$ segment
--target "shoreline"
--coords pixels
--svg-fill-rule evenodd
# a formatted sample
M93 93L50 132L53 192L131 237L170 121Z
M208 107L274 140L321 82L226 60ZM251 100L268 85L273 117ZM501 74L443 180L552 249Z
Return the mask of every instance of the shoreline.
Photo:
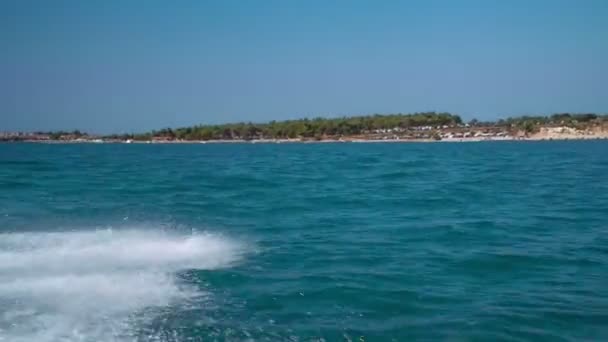
M165 128L148 132L111 134L90 134L78 130L68 131L0 132L0 142L71 143L165 143L209 144L218 143L328 143L351 142L357 143L404 142L469 142L492 141L535 141L608 139L608 114L579 114L565 113L548 116L525 116L481 122L474 119L465 124L459 116L448 113L425 112L409 114L381 114L335 118L296 119L263 123L230 123L215 125L204 125L176 128Z
M328 139L313 140L305 139L257 139L253 140L235 139L199 140L149 140L143 141L93 140L82 139L70 140L29 140L7 141L0 141L0 143L21 143L56 144L135 144L139 145L144 144L229 144L298 144L353 143L460 143L513 141L524 142L549 141L572 141L595 140L608 140L608 135L584 135L580 136L553 136L547 137L543 136L519 137L506 136L504 137L478 137L456 138L444 138L439 140L431 139L374 139L356 138Z

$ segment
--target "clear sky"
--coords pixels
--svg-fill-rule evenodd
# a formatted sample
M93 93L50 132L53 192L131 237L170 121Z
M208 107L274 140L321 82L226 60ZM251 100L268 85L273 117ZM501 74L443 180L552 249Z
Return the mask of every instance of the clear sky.
M97 133L141 131L157 128L206 123L277 120L302 117L437 110L461 114L464 119L486 119L530 113L547 114L558 112L608 112L608 0L562 0L356 1L305 0L215 1L60 1L1 0L0 5L0 130L34 130L79 129Z

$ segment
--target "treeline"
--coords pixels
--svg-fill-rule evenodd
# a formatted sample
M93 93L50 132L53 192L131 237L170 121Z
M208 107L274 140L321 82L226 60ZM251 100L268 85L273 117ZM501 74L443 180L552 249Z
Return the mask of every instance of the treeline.
M565 126L579 129L583 129L593 125L608 123L608 114L602 114L586 113L582 114L562 113L558 113L548 116L526 116L512 117L505 119L501 119L494 123L483 123L486 124L509 128L512 130L520 130L528 132L538 131L540 127L547 126Z
M0 132L0 141L7 142L13 141L18 142L18 141L37 140L63 140L86 139L91 137L86 133L82 132L78 130L72 131L51 131L43 132L45 131L25 132Z
M560 113L547 116L522 116L483 122L474 119L466 123L457 115L446 113L427 112L423 113L357 116L336 118L322 118L279 121L273 121L266 123L237 123L214 125L199 125L174 129L168 128L141 134L106 135L103 139L128 140L140 140L145 141L154 139L167 140L229 140L282 139L296 138L315 139L362 135L397 128L401 131L411 131L423 128L436 131L447 128L459 128L464 129L470 128L493 127L501 130L513 132L517 131L534 132L545 126L565 126L582 129L595 125L608 125L608 114L594 114ZM33 135L43 135L52 140L86 138L91 136L79 131L60 131L56 132L38 132ZM10 139L21 139L25 137L4 137Z
M216 125L202 125L173 129L169 128L138 135L131 135L129 139L142 140L148 140L152 138L190 140L245 139L243 140L259 139L317 138L356 135L368 133L377 130L399 128L405 129L424 126L452 126L462 124L462 119L457 115L446 113L428 112L424 113L358 116L337 118L323 118L277 121L272 121L268 123L239 123Z
M88 137L88 133L82 132L78 130L74 130L72 131L55 131L44 133L39 132L39 134L44 134L48 135L51 140L57 140L69 138L70 139L75 139L84 138Z

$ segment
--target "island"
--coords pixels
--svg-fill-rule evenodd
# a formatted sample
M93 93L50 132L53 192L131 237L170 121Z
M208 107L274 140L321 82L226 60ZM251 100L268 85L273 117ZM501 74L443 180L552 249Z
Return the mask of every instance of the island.
M236 123L212 125L199 125L172 129L166 128L144 133L132 134L95 135L79 131L63 132L0 132L0 142L26 141L31 142L149 143L187 143L274 142L278 143L289 142L434 142L438 141L451 142L510 140L552 140L575 139L608 139L608 114L587 114L560 113L547 116L526 116L512 117L495 121L481 121L474 119L465 123L459 115L447 113L426 112L407 114L380 114L334 118L322 118L275 121L264 123Z

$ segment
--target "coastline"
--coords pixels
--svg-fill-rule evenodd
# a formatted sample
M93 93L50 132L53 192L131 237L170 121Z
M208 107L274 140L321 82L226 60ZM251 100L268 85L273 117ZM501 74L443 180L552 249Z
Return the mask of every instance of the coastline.
M272 143L389 143L513 141L587 140L608 139L608 115L563 113L549 116L526 116L503 119L493 122L479 122L474 119L469 123L463 123L459 116L447 113L426 113L374 115L334 118L325 118L273 121L266 123L232 123L217 125L203 125L161 130L141 133L107 134L90 134L76 130L72 131L0 132L0 142L67 143L105 143L146 144L157 143L168 144L183 143L187 144Z
M273 138L258 136L251 138L243 138L239 136L233 136L229 138L219 138L203 140L181 138L174 136L157 136L137 137L132 135L120 137L116 136L80 135L68 134L56 136L41 134L29 134L0 137L0 142L22 142L55 144L68 143L113 144L117 143L125 144L259 144L324 143L424 143L447 142L447 143L497 141L556 141L579 140L608 140L608 125L597 125L579 129L566 126L542 126L533 131L515 130L510 131L492 126L463 127L459 126L429 127L431 126L418 127L407 130L397 128L391 129L380 129L363 133L347 135L325 135L313 137L307 136L299 136L295 138Z
M135 144L139 145L144 144L298 144L353 143L463 143L486 142L514 142L564 141L603 140L608 140L608 134L603 135L561 136L553 136L547 137L541 136L519 137L508 136L506 137L477 137L433 139L381 139L359 138L325 139L314 140L312 139L257 139L253 140L235 139L193 140L158 140L132 141L88 140L84 139L66 140L31 140L9 141L0 141L0 143L18 143L57 144Z

